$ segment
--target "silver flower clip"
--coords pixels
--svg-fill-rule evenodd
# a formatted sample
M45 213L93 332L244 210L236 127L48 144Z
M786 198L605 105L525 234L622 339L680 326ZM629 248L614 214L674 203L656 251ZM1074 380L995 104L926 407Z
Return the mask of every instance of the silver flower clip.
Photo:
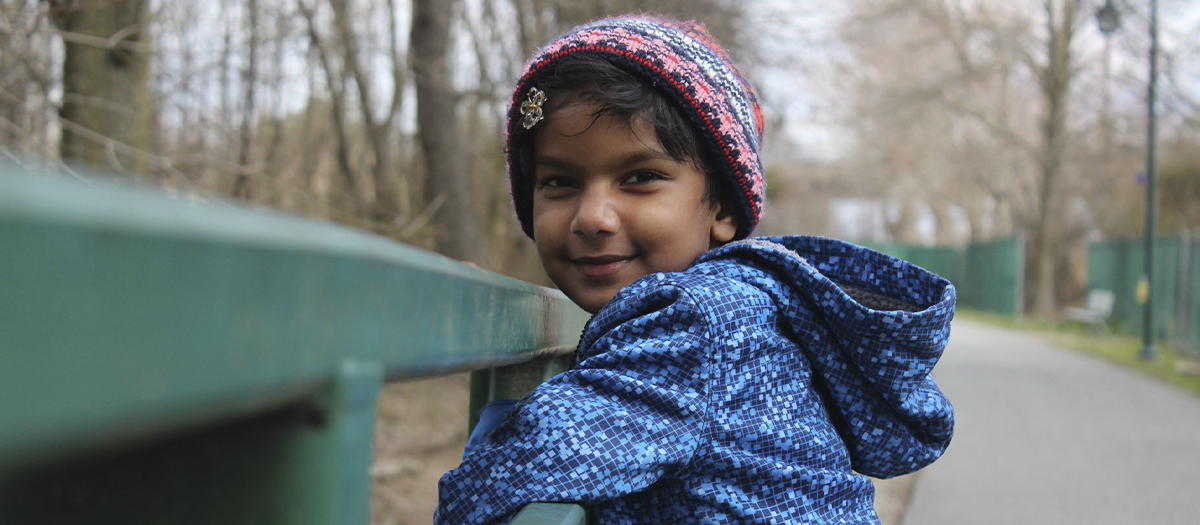
M522 123L523 127L528 130L533 128L539 122L544 119L543 106L547 100L546 94L535 87L530 89L528 97L521 105L520 112L523 116Z

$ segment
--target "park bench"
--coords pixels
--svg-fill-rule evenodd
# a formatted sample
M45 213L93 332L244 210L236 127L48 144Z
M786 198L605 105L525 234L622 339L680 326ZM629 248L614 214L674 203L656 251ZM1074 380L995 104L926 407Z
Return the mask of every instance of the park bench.
M385 382L473 370L472 404L480 406L494 395L511 395L562 369L588 316L559 293L475 268L349 228L222 203L206 204L91 177L85 182L28 167L0 164L0 523L347 524L368 523L371 449L377 395ZM526 525L584 524L584 508L574 505L530 505L519 520Z
M1094 335L1112 336L1107 324L1107 318L1112 314L1115 298L1113 291L1101 289L1090 289L1086 297L1084 307L1070 307L1065 310L1065 318L1086 324Z

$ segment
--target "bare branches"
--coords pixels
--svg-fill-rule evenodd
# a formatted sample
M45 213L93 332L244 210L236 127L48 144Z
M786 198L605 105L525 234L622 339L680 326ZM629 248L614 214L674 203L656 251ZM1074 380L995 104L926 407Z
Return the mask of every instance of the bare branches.
M349 195L356 215L365 214L366 205L358 189L359 185L350 161L350 150L349 139L346 127L344 84L339 74L335 71L331 56L331 52L324 43L317 26L315 11L303 0L297 0L297 4L307 23L308 32L313 52L320 61L331 97L330 104L337 145L336 151L338 171Z
M364 131L369 143L373 161L372 172L375 190L375 199L370 211L372 219L381 223L391 222L407 214L407 198L402 199L388 154L388 127L395 113L386 114L382 123L377 123L372 113L375 104L372 95L373 80L367 76L361 63L356 36L351 27L352 16L349 10L348 0L329 0L333 9L334 23L344 55L342 61L343 67L354 80L359 94L359 107ZM393 73L401 67L395 63L401 59L393 53ZM394 98L391 105L392 110L398 109L399 101ZM399 86L403 81L403 76L392 80ZM390 39L394 49L396 35L392 34ZM398 90L392 93L395 98L402 94ZM394 13L389 13L390 19L394 19ZM394 21L389 26L395 29Z

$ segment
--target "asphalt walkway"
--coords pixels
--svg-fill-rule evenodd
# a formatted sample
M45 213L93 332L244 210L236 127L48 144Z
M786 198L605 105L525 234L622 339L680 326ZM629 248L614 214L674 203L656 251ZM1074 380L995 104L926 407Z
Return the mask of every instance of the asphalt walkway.
M956 319L949 347L934 376L953 402L957 418L955 436L944 457L919 474L902 525L1003 524L1174 525L1200 523L1200 398L1132 371L1098 359L1054 347L1038 337Z

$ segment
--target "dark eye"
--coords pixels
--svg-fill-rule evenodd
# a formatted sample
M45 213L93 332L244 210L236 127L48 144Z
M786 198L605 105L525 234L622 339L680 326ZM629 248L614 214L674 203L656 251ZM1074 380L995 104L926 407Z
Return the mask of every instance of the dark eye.
M633 173L632 173L625 178L624 183L629 184L642 184L664 179L663 175L654 171L638 171Z
M569 177L561 176L549 176L537 180L536 184L537 188L565 188L574 187L577 185L575 181Z

